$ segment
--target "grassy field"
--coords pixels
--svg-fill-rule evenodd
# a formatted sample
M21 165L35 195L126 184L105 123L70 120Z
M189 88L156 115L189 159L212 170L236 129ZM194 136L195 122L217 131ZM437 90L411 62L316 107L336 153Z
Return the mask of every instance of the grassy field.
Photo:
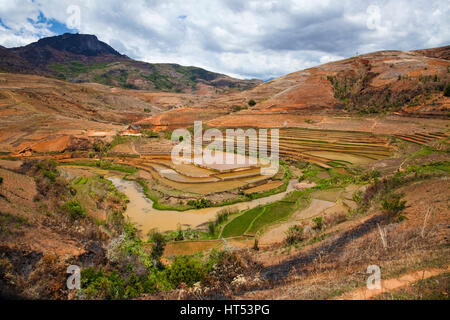
M97 167L102 169L107 170L117 171L129 174L132 174L140 170L136 168L128 165L116 164L112 162L108 161L103 161L99 160L101 161L84 161L64 162L60 162L61 165L70 166L78 166L93 167Z
M246 234L253 235L263 230L264 228L277 222L288 218L291 214L300 208L307 205L308 196L311 190L305 190L303 191L294 191L286 195L282 200L269 204L263 206L259 206L246 211L241 215L234 219L224 227L222 234L223 238L238 236Z
M226 238L229 237L239 236L243 234L248 230L250 225L265 211L265 207L260 206L249 210L245 212L240 216L234 219L223 228L222 237Z

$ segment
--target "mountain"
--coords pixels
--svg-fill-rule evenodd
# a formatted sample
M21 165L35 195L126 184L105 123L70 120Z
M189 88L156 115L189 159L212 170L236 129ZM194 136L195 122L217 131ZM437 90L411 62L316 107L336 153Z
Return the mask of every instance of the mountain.
M251 88L260 83L260 80L241 80L195 67L187 67L174 64L154 64L136 61L118 52L107 44L101 41L94 35L68 33L58 36L44 38L27 46L8 49L0 46L0 72L23 73L55 77L61 80L80 83L85 82L93 82L111 86L134 89L180 92L213 92L231 89L243 90Z

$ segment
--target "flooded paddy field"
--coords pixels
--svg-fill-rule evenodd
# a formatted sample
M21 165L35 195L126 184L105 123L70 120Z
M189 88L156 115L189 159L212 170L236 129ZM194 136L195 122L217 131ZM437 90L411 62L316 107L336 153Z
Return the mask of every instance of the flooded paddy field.
M215 219L217 213L225 209L229 209L241 211L246 210L261 205L280 200L284 195L292 190L292 182L285 192L277 194L267 197L220 207L213 207L183 211L167 210L158 210L153 208L153 202L145 196L140 186L133 181L128 181L121 178L112 176L108 178L116 187L119 191L123 193L129 198L130 202L125 213L144 235L149 231L156 229L161 232L174 231L180 227L185 228L190 227L195 229L204 224Z

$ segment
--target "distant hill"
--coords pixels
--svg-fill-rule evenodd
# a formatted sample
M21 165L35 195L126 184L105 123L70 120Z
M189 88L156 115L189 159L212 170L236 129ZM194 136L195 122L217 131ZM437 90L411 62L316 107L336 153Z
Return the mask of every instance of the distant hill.
M450 98L443 94L444 88L450 84L450 46L437 48L411 51L380 51L329 63L289 74L263 83L249 90L225 96L221 101L223 105L238 105L247 106L248 100L254 100L256 105L238 114L229 115L247 121L240 115L266 113L269 118L274 114L307 114L314 111L327 112L338 111L365 114L398 112L426 116L449 117Z
M36 42L23 47L13 48L8 49L0 46L0 72L23 73L54 77L63 80L80 83L85 82L93 82L111 86L133 89L138 89L177 92L194 92L206 86L220 91L229 89L244 90L252 88L263 81L257 80L241 80L195 67L187 67L175 64L154 64L136 61L120 53L107 44L101 41L94 35L66 33L62 35L40 39Z

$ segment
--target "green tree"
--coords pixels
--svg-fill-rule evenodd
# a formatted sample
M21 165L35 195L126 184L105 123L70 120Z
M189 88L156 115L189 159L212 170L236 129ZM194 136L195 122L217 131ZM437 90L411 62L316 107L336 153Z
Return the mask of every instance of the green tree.
M152 249L150 254L155 263L158 263L164 252L166 243L166 239L165 238L161 233L157 232L153 232L150 236L150 241L154 243L153 244Z

